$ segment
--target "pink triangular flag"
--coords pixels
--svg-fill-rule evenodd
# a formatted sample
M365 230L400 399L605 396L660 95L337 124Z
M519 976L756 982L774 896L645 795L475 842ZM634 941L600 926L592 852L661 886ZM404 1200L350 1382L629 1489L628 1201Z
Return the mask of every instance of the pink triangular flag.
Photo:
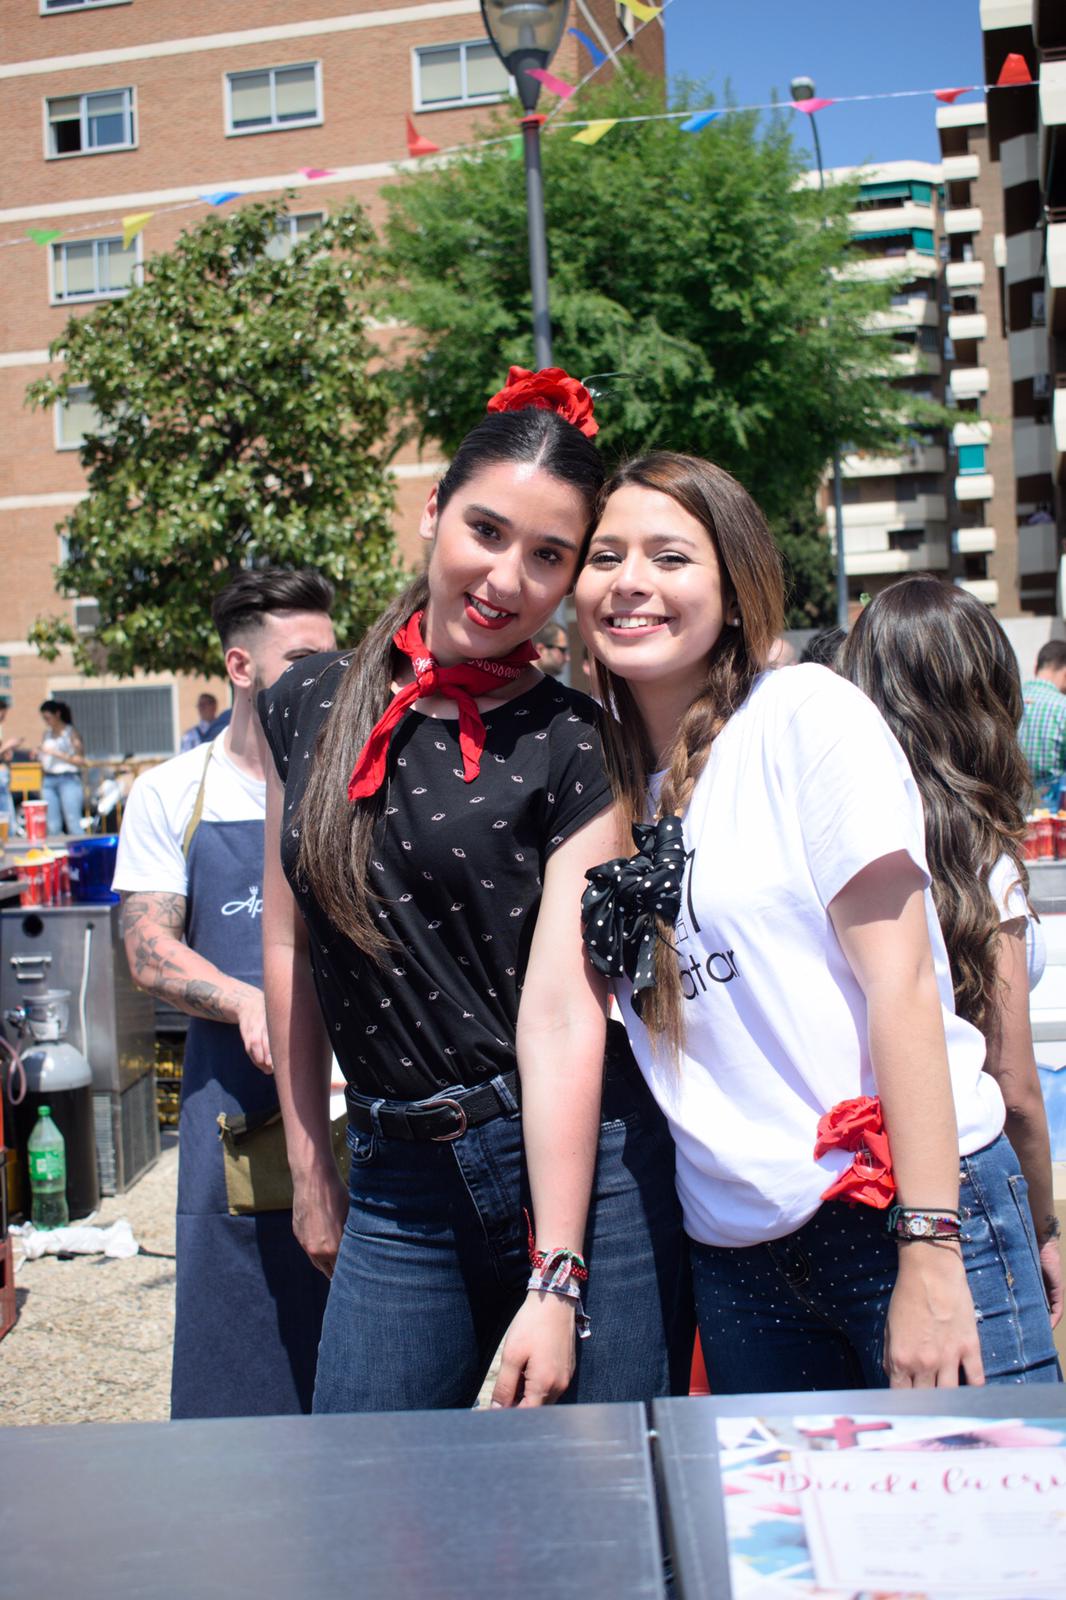
M298 170L305 179L311 180L325 178L336 174L333 169L325 169L314 167L305 167Z
M408 153L412 157L418 157L440 152L440 146L419 134L410 116L406 116Z
M1006 57L996 83L996 87L1017 86L1031 84L1033 80L1024 56L1019 53L1009 53Z
M798 101L794 100L791 102L792 108L809 115L828 107L836 102L830 98L812 98L806 100Z
M525 69L528 76L538 81L550 92L565 100L570 98L575 92L575 86L540 68Z

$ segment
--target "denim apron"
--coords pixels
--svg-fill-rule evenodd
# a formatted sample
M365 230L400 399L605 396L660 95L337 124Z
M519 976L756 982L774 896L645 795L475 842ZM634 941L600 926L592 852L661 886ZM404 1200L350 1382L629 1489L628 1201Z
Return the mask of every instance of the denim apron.
M179 1171L176 1244L176 1303L171 1410L173 1419L310 1412L321 1322L329 1286L293 1237L291 1209L232 1217L228 1210L217 1115L254 1115L278 1109L274 1078L260 1071L247 1057L237 1025L191 1018L185 1052L179 1128ZM262 986L261 902L264 830L261 820L197 823L188 848L186 938L188 946L232 978Z

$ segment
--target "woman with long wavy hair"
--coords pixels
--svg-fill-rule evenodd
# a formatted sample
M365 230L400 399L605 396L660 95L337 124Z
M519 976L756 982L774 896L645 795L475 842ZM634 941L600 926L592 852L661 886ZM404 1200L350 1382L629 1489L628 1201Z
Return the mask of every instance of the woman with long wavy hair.
M593 702L536 670L533 640L571 589L603 476L587 390L561 373L513 374L455 454L422 513L429 565L351 652L303 661L267 692L260 707L276 770L268 782L264 933L267 1015L295 1191L294 1230L313 1261L331 1278L315 1387L316 1412L471 1406L503 1334L507 1336L493 1403L532 1405L557 1399L647 1399L681 1387L692 1350L686 1269L669 1131L642 1082L619 1023L605 1053L605 986L583 957L578 911L584 870L618 839ZM346 1193L333 1162L327 1113L330 1046L346 1077L351 1175Z
M1004 1108L979 1029L955 1013L949 964L930 891L920 795L900 747L873 704L854 686L818 664L767 672L768 652L782 625L783 588L779 556L762 514L736 479L704 460L658 452L624 466L607 484L576 593L579 622L609 711L608 758L615 789L632 822L637 854L593 868L582 904L586 944L594 965L613 977L636 1057L675 1134L679 1194L690 1240L698 1320L712 1392L1057 1380L1057 1365L1036 1260L1011 1185L1018 1163L1003 1134ZM960 1169L966 1184L966 1221L960 1216Z
M1045 960L1043 937L1028 904L1028 875L1020 850L1030 780L1016 734L1023 710L1018 662L1004 632L986 607L963 589L931 577L912 577L893 584L874 598L859 616L842 652L841 671L873 700L904 750L922 797L927 857L933 896L951 965L957 1012L980 1029L987 1041L985 1068L999 1083L1006 1105L1005 1131L1021 1168L1014 1189L1028 1204L1053 1326L1062 1318L1063 1295L1059 1227L1054 1211L1048 1127L1029 1025L1029 992L1041 976Z

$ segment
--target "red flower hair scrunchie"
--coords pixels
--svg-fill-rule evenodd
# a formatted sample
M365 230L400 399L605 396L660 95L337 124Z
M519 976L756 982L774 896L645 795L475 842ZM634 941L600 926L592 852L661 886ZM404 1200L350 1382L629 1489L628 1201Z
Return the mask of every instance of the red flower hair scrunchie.
M512 365L505 387L489 400L486 410L490 413L517 411L529 408L554 411L590 439L600 430L594 417L592 396L587 388L560 368L552 367L535 372Z

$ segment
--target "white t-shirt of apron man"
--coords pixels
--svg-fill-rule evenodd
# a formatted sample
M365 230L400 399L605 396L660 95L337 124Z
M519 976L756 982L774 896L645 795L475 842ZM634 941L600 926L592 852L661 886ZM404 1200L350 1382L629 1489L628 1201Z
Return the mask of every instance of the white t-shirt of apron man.
M859 690L821 666L805 665L764 673L716 742L685 817L686 870L676 936L684 996L685 1046L679 1063L655 1052L632 1011L628 983L619 994L637 1058L672 1127L677 1147L677 1180L687 1230L694 1239L714 1245L744 1246L785 1236L802 1226L818 1209L822 1193L854 1155L834 1149L816 1163L813 1155L818 1119L839 1101L877 1094L868 1048L865 999L838 942L826 907L855 875L878 858L905 850L926 877L925 905L943 1013L962 1154L970 1153L995 1139L1005 1122L1003 1100L995 1081L982 1071L986 1046L978 1030L956 1016L947 955L928 885L921 800L903 752L874 706Z
M120 835L113 886L119 892L161 892L186 895L188 886L184 839L195 809L202 780L204 784L202 822L261 821L265 815L265 781L253 778L235 765L226 751L224 731L211 745L211 758L205 766L209 746L201 745L141 774L135 782L126 805ZM226 912L243 922L245 916L260 919L262 887L249 884L248 905L240 904Z

